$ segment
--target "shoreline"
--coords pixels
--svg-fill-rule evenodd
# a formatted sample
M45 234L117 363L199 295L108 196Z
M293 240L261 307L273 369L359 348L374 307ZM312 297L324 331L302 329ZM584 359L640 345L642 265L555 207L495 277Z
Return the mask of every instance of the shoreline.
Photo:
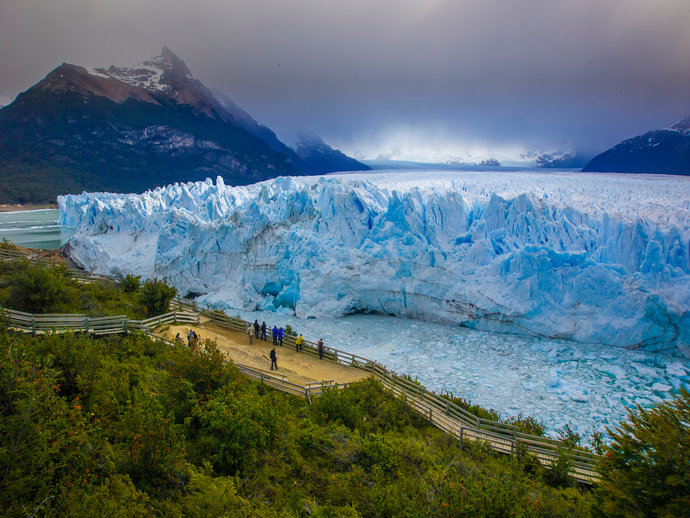
M23 212L36 210L59 209L59 205L56 203L47 203L45 204L0 204L0 213L9 212Z

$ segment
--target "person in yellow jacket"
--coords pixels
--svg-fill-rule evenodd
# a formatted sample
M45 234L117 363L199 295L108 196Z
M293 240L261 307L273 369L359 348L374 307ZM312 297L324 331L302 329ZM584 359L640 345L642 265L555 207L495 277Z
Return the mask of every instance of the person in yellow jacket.
M301 334L299 334L295 341L296 351L298 352L303 350L303 344L304 340Z

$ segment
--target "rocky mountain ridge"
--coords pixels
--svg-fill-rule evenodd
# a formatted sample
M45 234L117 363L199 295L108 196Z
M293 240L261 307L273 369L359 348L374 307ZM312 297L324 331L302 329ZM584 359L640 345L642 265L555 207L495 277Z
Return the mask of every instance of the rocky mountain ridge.
M221 175L229 185L243 185L283 175L313 174L323 172L305 162L278 140L274 133L257 122L228 99L222 100L193 76L184 62L164 46L160 56L131 67L90 68L64 63L52 71L41 81L18 96L15 101L0 111L0 203L24 203L53 202L57 195L85 191L138 192L176 182L196 181Z
M595 157L582 169L586 172L610 172L671 174L690 175L690 115L663 129L651 131L624 141Z

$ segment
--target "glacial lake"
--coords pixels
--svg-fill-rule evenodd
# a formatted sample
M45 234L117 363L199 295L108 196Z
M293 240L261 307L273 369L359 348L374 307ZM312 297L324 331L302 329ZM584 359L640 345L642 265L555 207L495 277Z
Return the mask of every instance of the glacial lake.
M0 241L4 238L19 246L31 248L46 249L57 249L66 243L74 234L74 229L58 225L59 209L44 209L40 210L9 212L0 212Z

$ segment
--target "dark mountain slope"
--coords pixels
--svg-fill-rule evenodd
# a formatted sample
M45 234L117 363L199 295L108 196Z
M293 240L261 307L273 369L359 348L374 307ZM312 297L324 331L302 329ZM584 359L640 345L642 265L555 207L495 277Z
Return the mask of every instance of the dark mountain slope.
M295 148L295 153L303 162L307 164L307 172L313 174L321 174L340 171L357 171L370 170L370 167L346 155L340 151L332 148L323 141L320 137L312 135L300 135Z
M22 94L10 105L0 110L0 202L53 202L58 194L88 190L135 192L178 181L193 181L221 175L228 184L246 184L282 175L300 174L287 156L272 149L265 141L242 128L203 85L192 77L182 60L164 48L161 56L130 69L117 68L90 70L65 63L53 71L42 81Z
M582 171L607 172L643 173L657 173L690 175L690 116L664 129L651 131L642 135L624 141L603 153L595 157L584 167Z

